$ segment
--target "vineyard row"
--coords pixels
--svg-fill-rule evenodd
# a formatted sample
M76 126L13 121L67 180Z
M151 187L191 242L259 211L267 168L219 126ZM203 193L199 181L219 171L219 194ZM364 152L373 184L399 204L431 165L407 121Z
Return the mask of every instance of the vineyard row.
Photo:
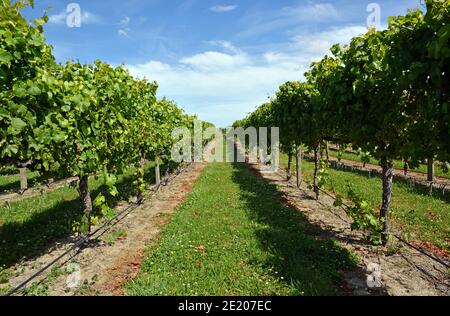
M280 140L282 148L289 155L290 167L294 156L297 160L297 185L301 184L301 167L302 145L314 152L315 167L313 188L318 200L320 189L326 180L324 164L320 159L320 151L328 141L346 149L349 144L379 161L382 168L382 181L383 185L382 204L379 218L373 216L366 204L350 189L348 196L356 206L348 211L354 220L354 227L371 232L372 240L386 244L389 236L389 215L391 206L394 164L395 160L407 161L411 169L426 161L432 166L434 159L447 164L450 159L450 0L426 0L426 12L416 9L403 16L390 17L388 29L380 31L372 29L365 34L352 39L349 45L344 46L336 45L331 48L332 56L326 56L320 61L312 64L303 82L288 82L281 86L275 97L242 120L235 122L234 126L250 127L271 126L280 126Z

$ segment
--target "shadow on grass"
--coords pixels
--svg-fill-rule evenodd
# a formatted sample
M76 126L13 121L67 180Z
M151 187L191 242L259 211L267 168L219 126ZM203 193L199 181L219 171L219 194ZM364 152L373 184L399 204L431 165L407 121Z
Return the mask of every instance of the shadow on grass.
M72 228L74 223L81 220L83 213L82 204L77 192L73 194L74 198L70 200L64 200L61 196L57 196L58 190L48 194L53 194L55 199L59 200L54 207L39 209L29 218L24 221L18 221L4 224L0 226L0 268L3 267L7 268L23 260L27 260L51 251L57 241L64 242L74 242L71 238L73 234ZM120 201L127 201L135 194L132 175L123 175L119 179L116 185L119 192L118 196L113 199L108 199L111 207L117 206ZM30 199L14 203L8 208L13 212L20 212L35 198ZM93 198L99 194L107 191L98 180L94 180L95 185L91 183L91 193ZM144 178L147 183L153 184L155 177L154 173L155 169L152 165L146 169ZM163 175L167 168L163 165L161 169Z
M54 207L40 210L23 222L13 222L4 224L0 228L0 266L7 268L23 260L26 260L38 255L46 253L52 247L51 243L62 238L69 237L72 233L72 227L75 222L80 220L82 216L81 200L77 198L70 201L65 201L57 203Z
M342 271L356 271L355 259L349 251L336 244L332 238L323 237L327 235L321 228L310 223L304 215L293 208L287 207L278 199L280 195L275 185L263 179L255 181L251 170L244 164L234 164L233 180L239 185L242 192L240 198L244 200L249 211L249 216L255 221L265 226L256 233L263 251L270 253L270 259L264 263L264 268L271 269L278 271L283 275L287 276L286 281L292 284L306 295L328 295L345 294L345 286L340 288L343 284Z
M447 191L442 192L442 189L434 188L430 196L430 187L420 183L415 183L405 178L394 176L394 183L405 188L412 193L418 195L429 196L435 199L450 203L450 193ZM339 166L335 164L330 164L330 168L337 171L355 174L369 179L374 178L380 178L380 184L381 182L381 174L375 173L371 171L367 170L363 170L356 168ZM313 162L312 158L306 157L304 158L310 162Z
M443 201L443 202L450 203L450 194L447 190L443 192L440 188L434 188L430 196L430 188L423 184L411 182L410 180L401 178L396 176L394 179L395 184L403 187L409 191L414 194L432 197L432 198ZM381 175L377 174L369 173L368 171L356 169L351 169L337 168L334 166L332 166L333 169L338 171L345 172L353 173L363 177L370 178L368 179L376 177L379 178L381 183Z
M11 175L0 175L0 177L4 178L0 185L0 194L2 194L14 192L19 192L20 190L20 179L19 175L15 174ZM37 186L44 184L48 179L49 178L38 174L33 174L35 175L31 175L28 179L28 186L30 189Z

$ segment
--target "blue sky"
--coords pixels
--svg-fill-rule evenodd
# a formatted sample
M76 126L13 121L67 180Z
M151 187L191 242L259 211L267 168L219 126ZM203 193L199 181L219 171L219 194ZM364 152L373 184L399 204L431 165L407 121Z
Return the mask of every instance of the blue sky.
M234 1L196 0L108 0L84 0L76 2L81 6L81 28L69 28L66 23L66 5L76 1L52 0L37 0L35 10L26 9L25 15L30 18L38 17L46 8L51 21L45 26L45 34L49 43L53 44L55 57L62 62L71 58L88 64L97 59L116 65L125 64L135 76L146 77L159 83L158 97L166 96L174 100L189 113L198 114L200 118L224 127L241 118L276 92L279 85L289 80L301 80L310 63L323 57L333 43L347 43L351 37L364 33L367 27L367 5L373 2L380 4L382 27L386 26L388 16L405 14L408 8L420 7L420 0L385 0L381 1L347 0L330 1L280 0L238 0Z

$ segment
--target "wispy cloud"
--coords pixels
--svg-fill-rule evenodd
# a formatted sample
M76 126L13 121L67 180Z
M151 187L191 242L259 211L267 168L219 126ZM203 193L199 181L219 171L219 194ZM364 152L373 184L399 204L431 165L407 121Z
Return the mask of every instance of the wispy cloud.
M210 11L217 13L222 13L234 11L239 6L235 5L215 5L217 6L212 6L210 9Z
M285 7L281 9L279 14L281 18L293 18L305 22L313 21L318 22L326 22L335 20L340 17L340 13L337 10L333 4L327 3L319 3L315 4L305 5L300 5Z
M61 13L49 16L49 23L54 24L59 24L57 25L65 24L66 22L67 14L64 12Z
M293 27L307 23L310 24L324 24L336 21L340 19L341 15L332 3L317 3L315 4L304 4L284 7L274 12L268 12L264 11L260 12L254 12L244 17L241 22L245 25L244 30L239 33L237 37L246 38L286 28Z
M198 1L199 0L184 0L176 9L177 12L181 14L184 14L190 10Z
M82 11L81 14L81 24L101 24L103 23L103 19L99 16L93 13L86 11ZM50 15L49 18L49 22L50 24L61 25L66 24L68 13L65 12L67 11L63 11L59 13L54 15Z
M206 43L212 46L219 47L220 47L229 52L235 53L239 53L241 51L236 47L231 43L232 42L220 40L216 40L214 41L209 41Z
M333 27L321 32L300 34L293 37L292 39L292 43L296 50L300 50L306 54L310 54L314 56L322 56L328 53L331 46L335 44L346 44L350 42L351 38L367 33L367 29L365 26L361 26L353 25L355 26L337 27Z

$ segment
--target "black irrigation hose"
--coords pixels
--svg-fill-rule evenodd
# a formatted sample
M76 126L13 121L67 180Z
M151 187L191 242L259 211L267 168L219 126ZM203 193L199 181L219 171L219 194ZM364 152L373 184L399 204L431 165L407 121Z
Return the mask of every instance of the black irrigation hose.
M446 263L438 258L435 257L429 254L423 250L415 246L404 240L400 237L394 234L392 234L396 239L415 250L421 253L436 262L442 265L448 269L450 269L450 266ZM320 192L321 192L328 196L334 200L337 200L337 198L324 190L320 188L318 188ZM344 206L348 208L349 206L342 202L341 208L345 207ZM339 216L339 218L347 224L348 224L348 222L343 220ZM444 184L443 190L445 187L450 184ZM311 158L307 155L304 155L308 158Z
M117 214L112 218L107 221L100 227L95 231L89 235L89 239L95 235L103 229L110 225L117 219L123 215L128 212L129 213L125 215L127 215L134 211L137 207L143 204L147 199L143 198L143 199L137 202L132 204L122 211ZM154 190L152 197L156 195L159 191L163 185L163 181L164 182L164 186L167 186L167 184L174 180L182 171L178 167L176 171L175 170L175 175L170 178L170 175L154 188L149 190L153 191ZM116 225L116 224L121 221L119 221L112 226Z
M438 263L442 265L448 269L450 269L450 265L449 265L443 261L436 257L431 255L423 250L417 247L406 241L397 235L393 234L392 234L396 239L408 246L419 252ZM337 200L337 198L328 192L320 188L318 188L320 192L321 192L334 200ZM342 204L341 209L345 207L349 208L349 206L343 202L341 202ZM339 217L342 221L348 224L348 222Z
M27 279L14 288L4 295L5 296L11 296L16 293L23 288L30 282L47 270L56 263L63 258L72 251L79 247L87 241L88 241L89 237L90 236L86 235L69 248L68 250L50 262L45 266Z
M419 248L404 240L400 237L394 234L393 235L396 239L412 248L428 257L433 260L441 264L447 268L448 269L450 269L450 265L449 265L443 261L425 252Z
M131 210L130 213L133 211L140 205L145 201L143 200L135 204L134 203L130 205L122 211L120 212L110 219L103 224L96 230L92 233L88 235L88 237L89 239L108 226L114 221L118 218L123 215L130 210Z
M111 225L113 221L125 214L127 212L131 213L133 211L144 202L147 200L143 199L137 203L134 203L130 205L110 219L103 224L97 229L93 232L84 236L76 242L67 250L65 252L54 259L38 271L15 287L4 295L2 296L11 296L15 294L22 289L29 283L36 278L46 271L55 264L71 252L75 250L80 247L91 239L95 235L103 229ZM165 185L166 185L175 179L179 175L192 164L188 164L184 169L179 167L175 170L175 176L169 177L165 179ZM154 188L154 192L153 197L159 191L162 185L163 180L159 185ZM119 221L112 225L113 226L120 222Z
M449 265L443 261L436 257L431 255L423 250L417 247L406 241L397 235L396 234L392 234L396 239L408 246L421 253L431 259L444 266L448 269L450 269L450 265ZM336 197L324 190L319 188L319 192L320 191L331 198L335 200L337 199ZM342 206L344 206L348 208L349 206L342 202Z
M106 222L96 230L92 233L86 235L73 244L70 248L56 258L51 261L46 265L38 271L21 283L4 295L5 296L10 296L16 293L23 288L29 283L36 278L46 271L55 264L71 252L77 249L90 240L92 236L93 236L110 224L114 220L128 211L134 206L133 211L140 204L132 204L116 215L111 219Z

